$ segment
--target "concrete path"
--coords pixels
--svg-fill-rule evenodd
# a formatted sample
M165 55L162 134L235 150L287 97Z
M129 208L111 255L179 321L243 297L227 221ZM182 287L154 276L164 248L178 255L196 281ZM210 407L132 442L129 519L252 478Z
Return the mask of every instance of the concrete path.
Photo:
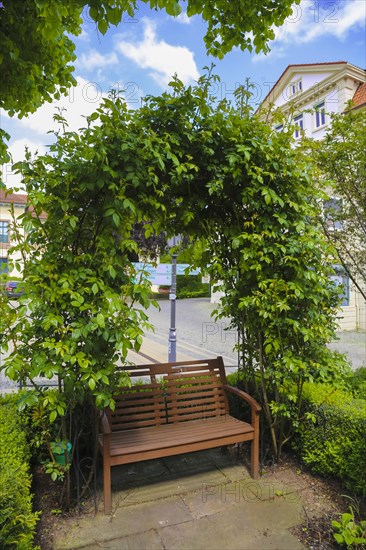
M111 516L104 516L101 490L98 499L99 508L97 514L66 520L60 519L54 540L54 550L99 549L138 550L159 549L173 550L214 549L267 550L299 550L305 548L288 529L303 522L302 507L298 484L284 484L264 475L259 482L251 479L235 449L223 453L220 449L199 452L112 468L113 511Z
M177 360L195 359L203 359L222 355L228 373L235 371L238 363L237 352L233 349L237 340L237 334L229 329L229 319L224 318L215 323L211 315L217 306L210 303L209 298L178 300L176 306L177 352ZM133 364L139 364L168 361L168 342L170 319L170 303L167 299L159 302L160 310L152 307L147 311L150 321L155 326L155 332L151 331L146 334L142 347L139 353L132 351L128 354L128 359ZM354 369L366 365L366 332L338 332L338 340L331 343L330 347L346 354ZM17 390L17 385L5 377L4 373L0 371L0 393ZM0 353L0 367L4 357ZM42 383L50 383L47 379Z
M188 354L189 357L204 358L222 355L226 366L238 365L237 353L233 349L237 340L237 335L235 331L229 330L230 320L225 317L215 322L211 315L218 305L211 304L209 298L197 298L191 299L177 300L176 305L177 358L178 361L181 354ZM151 346L156 345L159 352L159 360L167 361L168 351L168 340L170 320L170 303L167 299L159 302L160 310L152 307L148 310L149 319L156 331L147 333L144 344L149 340ZM346 354L347 358L354 369L366 365L366 331L343 331L336 334L338 339L329 344L330 348ZM183 360L187 357L182 356Z

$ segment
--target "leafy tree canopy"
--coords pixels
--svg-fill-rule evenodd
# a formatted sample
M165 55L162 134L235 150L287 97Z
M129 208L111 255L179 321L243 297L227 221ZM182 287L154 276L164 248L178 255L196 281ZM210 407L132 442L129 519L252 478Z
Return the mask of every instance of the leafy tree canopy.
M137 9L137 0L2 0L0 7L0 56L1 84L0 106L12 115L16 114L23 116L30 112L34 112L42 103L56 99L75 83L72 73L74 68L72 64L75 60L75 46L71 38L80 34L86 10L100 33L105 34L110 25L118 25L125 13L132 17ZM292 0L238 0L231 2L224 0L190 0L186 3L175 0L140 0L152 9L157 10L164 9L170 16L177 16L185 6L188 16L199 15L208 23L205 41L208 53L221 58L235 47L252 50L253 46L256 51L268 51L268 41L275 37L271 25L280 26L291 13Z
M325 221L324 226L327 236L336 248L341 262L366 301L366 164L365 160L366 140L366 110L360 111L349 111L344 114L338 114L333 116L330 130L323 141L314 143L318 165L322 179L326 178L330 183L330 194L340 200L329 205L325 212Z

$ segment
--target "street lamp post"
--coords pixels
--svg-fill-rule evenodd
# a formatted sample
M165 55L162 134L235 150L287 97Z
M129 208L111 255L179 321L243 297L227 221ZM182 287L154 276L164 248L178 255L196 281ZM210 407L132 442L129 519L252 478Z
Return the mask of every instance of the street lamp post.
M177 258L177 254L172 254L172 270L171 287L171 291L169 297L171 305L171 314L169 334L168 360L170 362L176 361L176 343L177 339L176 334L176 278Z

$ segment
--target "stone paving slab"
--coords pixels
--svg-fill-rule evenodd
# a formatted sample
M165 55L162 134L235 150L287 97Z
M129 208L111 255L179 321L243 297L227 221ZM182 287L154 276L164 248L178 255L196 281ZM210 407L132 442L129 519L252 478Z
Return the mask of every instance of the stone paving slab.
M146 531L146 532L115 539L102 544L98 543L88 545L83 547L83 550L101 550L105 548L109 550L161 550L163 547L161 538L155 530Z
M300 506L289 506L287 502L248 503L244 501L235 506L224 507L216 514L205 516L197 520L180 524L174 527L168 527L159 532L165 549L216 549L261 550L267 549L288 550L294 550L304 548L287 529L299 523Z
M236 479L250 478L248 471L243 464L238 464L235 458L237 452L227 455L219 449L214 449L210 451L204 451L125 465L112 467L112 509L116 511L117 507L134 505L139 503L152 501L175 495L181 495L186 493L198 491L202 492L204 487L219 487ZM100 486L100 498L99 511L103 510L102 495Z
M77 518L60 520L54 539L54 550L75 550L84 548L90 550L103 548L124 550L133 549L147 550L152 549L179 550L210 549L271 550L295 550L304 548L290 532L289 528L303 522L301 498L291 488L287 490L282 484L264 479L257 481L251 479L245 467L236 460L236 452L222 454L219 449L166 458L120 467L119 474L122 478L128 476L130 486L124 489L122 480L113 479L113 514L105 516L100 502L99 512L94 516L84 516Z

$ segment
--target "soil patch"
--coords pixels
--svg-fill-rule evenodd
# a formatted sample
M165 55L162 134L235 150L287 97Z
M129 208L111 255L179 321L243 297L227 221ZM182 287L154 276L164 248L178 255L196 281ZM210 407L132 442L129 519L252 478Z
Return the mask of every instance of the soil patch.
M290 530L305 547L311 550L320 550L339 549L334 540L331 525L334 519L339 520L341 514L349 510L350 500L344 496L345 490L338 481L325 479L311 473L294 457L288 456L265 475L270 480L293 488L297 496L301 499L305 521L301 524Z

